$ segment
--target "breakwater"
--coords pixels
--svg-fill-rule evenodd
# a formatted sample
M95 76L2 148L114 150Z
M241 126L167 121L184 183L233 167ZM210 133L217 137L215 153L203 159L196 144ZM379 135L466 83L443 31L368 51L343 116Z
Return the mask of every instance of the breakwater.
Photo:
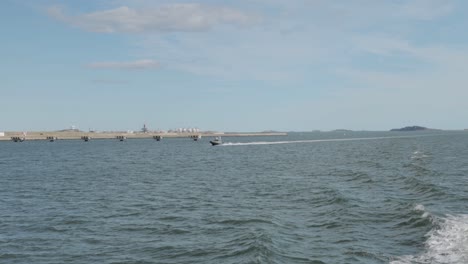
M93 139L114 139L118 137L125 137L128 139L136 139L153 138L159 136L162 138L192 138L194 135L204 137L216 137L214 136L230 137L263 136L286 136L288 133L264 133L260 132L244 133L209 133L205 132L195 133L151 133L153 132L145 133L136 133L114 132L27 132L25 137L22 132L5 132L5 136L1 137L0 140L11 140L12 137L23 137L27 140L47 140L47 138L54 138L60 140L80 140L84 137L89 137Z

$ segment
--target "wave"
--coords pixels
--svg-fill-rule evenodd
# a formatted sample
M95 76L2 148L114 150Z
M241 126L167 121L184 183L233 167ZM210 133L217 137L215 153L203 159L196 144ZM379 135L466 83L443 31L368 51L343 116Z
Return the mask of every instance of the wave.
M428 237L425 243L425 251L418 255L411 255L399 257L395 260L390 262L392 264L403 264L416 263L421 264L432 263L449 264L468 263L468 214L461 214L457 215L448 215L442 218L433 218L434 227L426 236ZM417 205L414 210L423 212L422 217L428 217L429 214L422 205Z
M267 220L261 219L257 219L253 218L251 219L229 219L220 221L212 222L213 223L227 225L233 225L235 226L240 225L259 224L265 224L270 225L275 223L272 222Z
M415 211L418 211L423 213L421 217L424 218L426 218L430 216L429 212L427 212L424 206L420 204L417 204L414 208Z
M429 157L431 156L421 151L414 151L411 157L411 159L418 160L422 160Z

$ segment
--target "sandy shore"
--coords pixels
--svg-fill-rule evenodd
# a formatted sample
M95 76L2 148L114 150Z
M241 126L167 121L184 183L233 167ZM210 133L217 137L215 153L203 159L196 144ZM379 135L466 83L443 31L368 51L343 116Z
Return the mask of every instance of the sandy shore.
M203 137L213 137L217 136L228 137L255 136L286 136L288 133L202 133L204 132L196 133L129 133L121 132L123 133L115 132L48 132L28 132L26 136L26 140L46 140L47 137L55 137L59 139L75 140L80 139L84 136L88 136L94 139L113 139L119 136L124 136L129 139L146 138L153 138L153 136L161 136L164 138L188 138L192 135L201 135L203 139ZM0 140L11 140L11 137L23 137L22 132L5 132L5 136L1 137L0 136Z

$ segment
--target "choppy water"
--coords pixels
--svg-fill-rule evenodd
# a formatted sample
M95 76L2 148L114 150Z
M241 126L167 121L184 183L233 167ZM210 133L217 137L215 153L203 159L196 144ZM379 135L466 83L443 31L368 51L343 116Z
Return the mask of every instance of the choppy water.
M114 140L38 142L0 142L0 263L394 263L468 263L468 133L368 133L313 133L291 134L286 137L271 137L223 138L227 145L211 148L206 137L196 143L187 139L164 139L160 142L144 139L121 142ZM333 140L341 138L356 138L352 140Z

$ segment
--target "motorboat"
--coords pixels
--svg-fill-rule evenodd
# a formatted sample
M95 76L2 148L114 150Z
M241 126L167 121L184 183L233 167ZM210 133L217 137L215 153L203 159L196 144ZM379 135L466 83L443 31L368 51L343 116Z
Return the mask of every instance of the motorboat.
M221 137L216 137L215 139L210 141L210 143L213 145L211 146L221 145L222 143Z

